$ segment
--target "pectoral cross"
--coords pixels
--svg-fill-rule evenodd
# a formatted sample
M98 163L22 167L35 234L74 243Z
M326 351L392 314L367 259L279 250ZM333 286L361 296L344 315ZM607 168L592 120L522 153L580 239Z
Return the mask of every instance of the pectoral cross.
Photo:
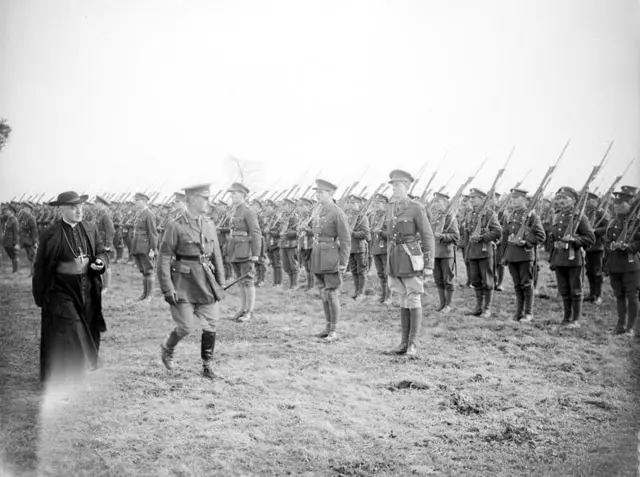
M88 259L88 255L85 255L82 250L83 249L79 248L79 254L78 258L80 258L81 262L81 264L84 264L85 259L89 260Z

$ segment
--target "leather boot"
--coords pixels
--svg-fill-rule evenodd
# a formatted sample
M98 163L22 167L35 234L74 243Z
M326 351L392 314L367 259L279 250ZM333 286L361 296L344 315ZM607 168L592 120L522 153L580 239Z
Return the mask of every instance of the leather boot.
M384 303L387 298L386 280L382 279L379 279L379 283L381 288L381 294L378 303Z
M442 311L445 308L446 304L445 289L442 287L438 287L439 303L439 304L435 311L438 312Z
M483 310L483 291L481 288L477 288L473 290L475 290L476 298L476 307L473 311L465 313L465 315L472 316L479 316L482 314Z
M164 366L169 370L173 369L173 361L174 351L176 346L182 337L177 334L174 329L168 336L165 340L160 346L161 352L161 359Z
M307 274L307 286L308 290L312 290L314 287L314 278L313 273L309 271Z
M283 273L283 269L280 267L278 267L277 270L277 285L280 286L282 285Z
M491 314L492 292L494 291L489 288L484 290L483 289L484 301L484 307L482 312L480 316L484 318L488 318L492 315Z
M408 356L415 356L417 353L416 344L420 333L422 320L422 307L410 309L410 327L409 331L408 340L407 350L405 354Z
M146 299L148 296L148 281L146 276L143 276L142 279L143 288L143 292L142 293L138 299L138 301L142 301Z
M17 257L12 260L12 271L13 273L17 273L19 268L19 261Z
M627 316L627 301L625 296L620 297L616 297L616 306L618 321L615 329L614 334L623 334L626 328Z
M563 319L561 324L563 325L567 325L570 323L572 314L572 301L570 297L562 297L563 305Z
M216 333L211 331L203 331L201 338L201 355L203 366L202 373L203 377L213 380L214 379L220 379L223 377L213 370L213 357L215 345Z
M524 316L521 321L528 322L533 321L533 313L532 315L534 296L534 291L532 287L522 290L523 298L523 308Z
M496 283L494 289L497 291L503 291L502 283L504 278L504 274L505 268L506 267L498 265L496 271L496 279L497 277Z
M290 277L291 283L291 289L297 289L298 281L298 274L299 273L295 272L291 274L291 279Z
M322 300L323 307L324 311L325 321L325 329L321 332L315 335L316 337L321 338L326 338L329 334L331 330L331 312L328 300Z
M407 308L400 308L401 332L401 341L400 345L396 348L393 349L388 353L393 354L405 354L407 350L408 345L408 341L410 329L410 310Z
M628 318L626 327L626 331L630 332L634 330L637 317L638 313L639 305L638 299L636 295L631 295L627 297L628 301L627 309L628 313Z
M516 299L516 310L513 317L513 321L519 321L523 318L524 314L524 295L523 290L519 289L515 289Z
M572 298L572 315L571 322L568 326L572 328L576 328L580 326L580 322L582 309L582 297L577 298Z
M337 337L336 331L340 316L340 305L339 298L338 294L336 290L332 290L327 293L328 301L330 313L330 330L328 335L323 339L328 342L335 341Z
M146 284L146 296L144 300L149 301L153 300L154 296L154 275L152 274L150 275L145 276Z
M453 288L449 289L445 288L445 307L443 308L442 313L449 313L451 312L451 308L454 291L454 289Z

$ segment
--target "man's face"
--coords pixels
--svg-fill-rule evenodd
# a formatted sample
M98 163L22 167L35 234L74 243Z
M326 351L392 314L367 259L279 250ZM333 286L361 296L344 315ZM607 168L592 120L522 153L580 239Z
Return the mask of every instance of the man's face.
M478 195L474 195L469 198L470 205L475 208L477 208L481 206L483 202L483 198L482 197Z
M260 214L262 211L262 207L256 202L254 202L251 206L252 210L256 212L256 214Z
M173 207L172 207L174 211L185 211L186 209L186 202L182 201L177 201L173 203Z
M437 197L433 199L432 207L435 212L441 212L445 210L446 206L446 199L442 197Z
M323 190L316 190L316 197L318 201L322 204L326 204L330 202L331 200L331 195L329 191Z
M393 182L392 183L393 195L396 197L403 197L407 194L409 187L409 183L405 181L395 181Z
M61 216L68 222L73 224L82 221L83 217L83 204L82 203L75 205L69 205L61 206L60 209Z
M143 199L136 199L135 201L135 205L138 210L143 209L146 205L146 201Z
M238 204L242 202L243 202L245 196L244 193L237 191L233 191L229 194L231 195L232 203L234 204Z
M197 214L201 215L206 213L208 209L208 197L204 197L198 194L193 194L188 197L188 201L191 211Z
M575 201L573 197L565 195L565 194L560 193L555 196L555 201L557 208L562 209L564 209L570 207L574 205Z
M511 209L518 210L524 209L526 206L526 197L522 195L517 195L515 196L511 196L509 200L509 206Z
M614 206L614 213L617 215L623 215L627 214L630 210L630 203L628 202L622 201L624 202L615 202L613 208Z
M589 198L587 201L587 206L591 208L595 208L596 207L598 203L598 199L596 198Z
M347 200L346 207L347 211L352 212L359 210L358 201L354 200L349 200L348 202Z

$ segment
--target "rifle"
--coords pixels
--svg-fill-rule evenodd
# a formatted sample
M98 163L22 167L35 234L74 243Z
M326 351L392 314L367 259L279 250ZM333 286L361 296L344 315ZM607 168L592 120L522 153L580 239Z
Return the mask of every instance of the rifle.
M446 158L448 153L446 151L442 159L434 171L421 195L419 199L420 202L424 203L426 200L429 194L430 190L429 188L431 184L435 178L442 164Z
M490 189L487 193L479 210L477 222L474 231L472 235L478 236L481 234L482 226L482 222L488 210L490 201L492 200L495 194L496 187L506 168L512 157L515 147L514 145L502 169L499 170L496 176ZM482 251L486 251L486 244L484 241L482 244Z
M408 192L408 194L412 194L413 191L423 174L428 164L427 160L420 168L415 175L414 174L415 179Z
M346 188L341 197L338 201L338 207L343 208L347 198L359 183L358 181L357 181L352 184L352 186Z
M622 248L632 240L638 232L640 228L640 219L638 215L640 212L640 193L638 193L625 221L621 232L617 240L610 245L611 251ZM631 264L634 260L634 254L629 252L629 261Z
M622 174L616 177L613 182L605 193L599 201L593 213L595 214L597 210L601 209L605 212L600 218L594 225L594 229L600 225L604 219L608 208L612 193L617 185L622 179L629 169L635 160L634 157L630 162L625 169ZM593 222L593 220L590 221Z
M579 194L578 199L574 205L569 222L562 237L574 236L580 223L580 219L584 212L586 205L588 193L588 189L590 185L595 179L603 166L610 150L613 144L613 141L611 141L602 159L598 165L594 166ZM575 259L575 251L573 247L569 247L569 254L568 259L571 260Z
M352 224L350 219L349 224L349 228L353 231L356 226L361 222L368 213L371 205L377 193L383 188L385 184L381 183L375 191L363 205L358 212Z
M549 167L536 191L528 204L525 214L525 218L529 217L535 209L540 200L543 198L544 191L551 180L552 175L562 159L570 141L567 141L555 163ZM515 236L515 241L518 242L524 239L524 235L526 231L526 220L523 220Z
M503 201L498 210L499 214L504 212L504 211L507 207L512 194L510 189L510 191L505 195L505 197ZM526 179L530 173L532 169L529 169L528 171L522 179L515 184L515 186L511 189L516 189L520 187L520 186Z

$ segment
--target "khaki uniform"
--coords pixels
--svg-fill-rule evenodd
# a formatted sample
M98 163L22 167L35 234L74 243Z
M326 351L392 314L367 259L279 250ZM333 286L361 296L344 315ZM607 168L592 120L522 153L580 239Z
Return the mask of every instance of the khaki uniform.
M259 257L262 244L262 236L256 212L246 203L241 203L236 207L234 215L231 220L230 231L231 235L228 246L229 261L233 266L237 278L248 273L249 275L240 282L246 286L253 286L253 281L255 274L255 263L251 261L251 257Z

